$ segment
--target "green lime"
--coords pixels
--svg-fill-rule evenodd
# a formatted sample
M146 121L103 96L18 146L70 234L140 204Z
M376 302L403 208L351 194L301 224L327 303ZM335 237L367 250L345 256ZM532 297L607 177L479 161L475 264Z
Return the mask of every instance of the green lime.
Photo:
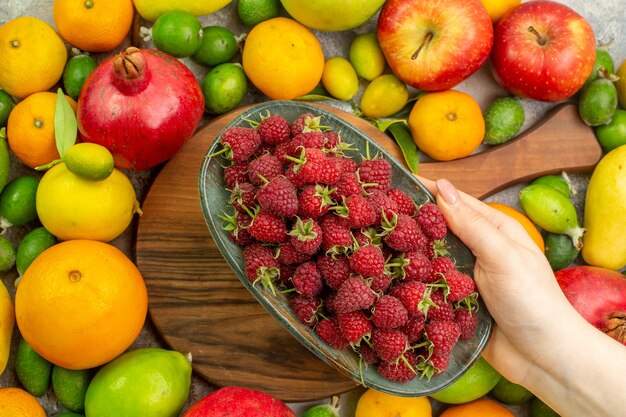
M95 59L87 55L77 55L70 59L66 65L63 74L63 86L66 93L75 100L77 100L87 77L94 71L98 64Z
M11 242L4 236L0 235L0 272L6 272L10 270L15 264L16 256L16 252L15 248Z
M385 68L386 62L383 52L378 43L377 37L376 33L366 33L357 36L352 40L349 51L349 59L353 66L358 76L366 80L371 81L383 74Z
M545 255L548 260L551 267L554 271L562 269L572 264L578 256L580 251L574 246L570 237L566 235L547 232L544 231L543 236L545 244Z
M351 99L358 91L359 85L358 77L350 61L342 57L333 57L326 60L324 65L322 77L322 83L324 87L331 96L337 99L346 101Z
M206 109L209 113L216 114L222 114L234 109L242 102L247 93L247 78L241 66L237 64L225 63L217 66L208 72L202 81L201 86L204 96Z
M503 377L498 382L494 388L490 391L491 395L499 401L508 405L519 405L528 401L534 397L532 393L522 386L511 382Z
M547 405L538 398L536 397L531 400L529 409L530 411L530 417L561 417Z
M188 399L191 380L192 367L188 360L179 352L155 348L142 348L127 352L102 367L93 379L88 388L85 402L86 414L90 417L108 417L112 416L137 417L177 417Z
M0 130L0 192L2 191L7 183L9 176L11 164L10 154L6 136L6 128L2 127Z
M82 412L85 408L85 397L88 387L93 376L93 371L89 369L83 370L72 370L63 368L58 366L54 366L52 372L52 388L60 404L71 411L78 412Z
M201 46L203 33L201 24L197 17L190 13L182 11L174 10L163 14L157 19L152 28L151 33L153 42L157 49L179 58L186 57L193 55Z
M106 148L98 144L93 143L83 142L72 146L67 150L64 160L69 171L81 177L89 180L98 181L104 180L110 176L114 168L114 159L110 151Z
M518 99L510 97L505 97L497 99L489 105L485 113L485 143L492 145L498 145L507 142L518 134L524 122L525 116L524 110Z
M279 10L279 0L238 0L237 11L240 19L245 25L254 26L264 21L278 16Z
M18 246L16 257L16 264L17 270L20 276L23 274L35 258L45 250L57 243L57 239L48 230L43 227L39 227L32 230L23 237Z
M494 388L502 376L481 356L460 378L451 385L441 391L431 395L431 397L438 401L450 404L459 404L469 402L479 398L485 395Z
M4 90L0 89L0 128L6 127L9 115L12 110L15 106L15 102L11 95L5 92Z
M22 338L18 344L15 359L15 367L17 376L21 383L28 392L37 397L44 395L47 391L50 385L50 381L53 365L34 351L30 345Z
M534 180L531 184L544 184L556 189L569 198L571 194L570 184L561 176L553 175L545 175Z
M596 56L594 66L589 76L579 91L582 91L592 82L599 78L598 70L605 71L608 75L614 73L615 69L613 60L611 56L608 51L603 49L597 48L596 51Z
M601 126L595 128L595 133L598 140L605 152L608 152L622 145L626 144L626 110L617 109L613 115L611 120L608 124Z
M609 123L617 107L618 100L617 91L613 83L606 79L597 79L589 84L589 86L582 91L579 102L578 108L581 119L589 126L599 126Z
M39 182L38 178L32 176L24 175L12 180L4 189L0 195L0 228L5 229L12 226L22 226L37 219L36 204L36 194Z
M68 411L66 411L59 414L55 417L85 417L85 415Z
M230 61L236 54L238 50L238 43L233 33L227 28L219 26L208 26L203 28L203 34L200 48L193 54L192 59L203 65L211 67Z

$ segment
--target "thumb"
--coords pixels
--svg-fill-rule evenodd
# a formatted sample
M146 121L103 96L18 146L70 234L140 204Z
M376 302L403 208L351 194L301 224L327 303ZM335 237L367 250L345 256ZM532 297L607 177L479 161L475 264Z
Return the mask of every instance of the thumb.
M468 196L462 196L448 180L441 179L436 181L437 191L437 203L447 222L451 231L463 241L474 254L478 258L490 259L505 250L506 240L502 233L494 222L497 218L488 217L484 212L480 211L475 203L469 204L464 198L472 199Z

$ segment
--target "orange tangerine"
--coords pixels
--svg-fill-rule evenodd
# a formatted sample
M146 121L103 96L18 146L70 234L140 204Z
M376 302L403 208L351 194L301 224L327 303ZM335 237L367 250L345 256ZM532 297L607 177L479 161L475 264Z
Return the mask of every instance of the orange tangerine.
M17 388L10 387L8 388L0 388L0 416L15 417L46 417L46 413L35 397L24 390Z
M518 221L524 228L528 234L541 250L543 252L545 252L545 245L544 240L541 234L537 228L531 220L524 214L520 211L514 208L504 204L496 202L489 202L486 204L504 213Z
M441 415L441 417L514 417L516 416L509 410L495 401L486 398L482 398L468 403L453 406L445 410Z

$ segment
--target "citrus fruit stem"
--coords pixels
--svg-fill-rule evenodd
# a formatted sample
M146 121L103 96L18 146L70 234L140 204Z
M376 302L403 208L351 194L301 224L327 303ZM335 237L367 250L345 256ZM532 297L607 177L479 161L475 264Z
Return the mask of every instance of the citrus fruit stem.
M3 236L9 228L13 226L14 225L7 220L3 218L0 218L0 236Z
M59 163L64 161L61 157L60 159L56 159L47 164L38 166L34 168L35 170L40 171L47 170Z
M419 54L421 51L428 43L433 37L433 33L432 32L428 32L425 37L424 39L416 51L411 55L411 59L413 60L417 59Z

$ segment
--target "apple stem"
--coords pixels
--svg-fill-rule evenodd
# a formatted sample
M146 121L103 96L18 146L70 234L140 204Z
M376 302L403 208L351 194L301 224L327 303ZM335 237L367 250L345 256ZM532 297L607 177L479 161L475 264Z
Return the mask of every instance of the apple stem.
M417 59L418 56L421 51L432 38L433 37L433 33L432 32L428 32L425 37L421 44L415 52L411 55L411 59L413 60Z
M540 46L544 46L547 42L547 39L538 32L534 27L530 26L528 27L528 31L535 35L537 38L538 42Z

